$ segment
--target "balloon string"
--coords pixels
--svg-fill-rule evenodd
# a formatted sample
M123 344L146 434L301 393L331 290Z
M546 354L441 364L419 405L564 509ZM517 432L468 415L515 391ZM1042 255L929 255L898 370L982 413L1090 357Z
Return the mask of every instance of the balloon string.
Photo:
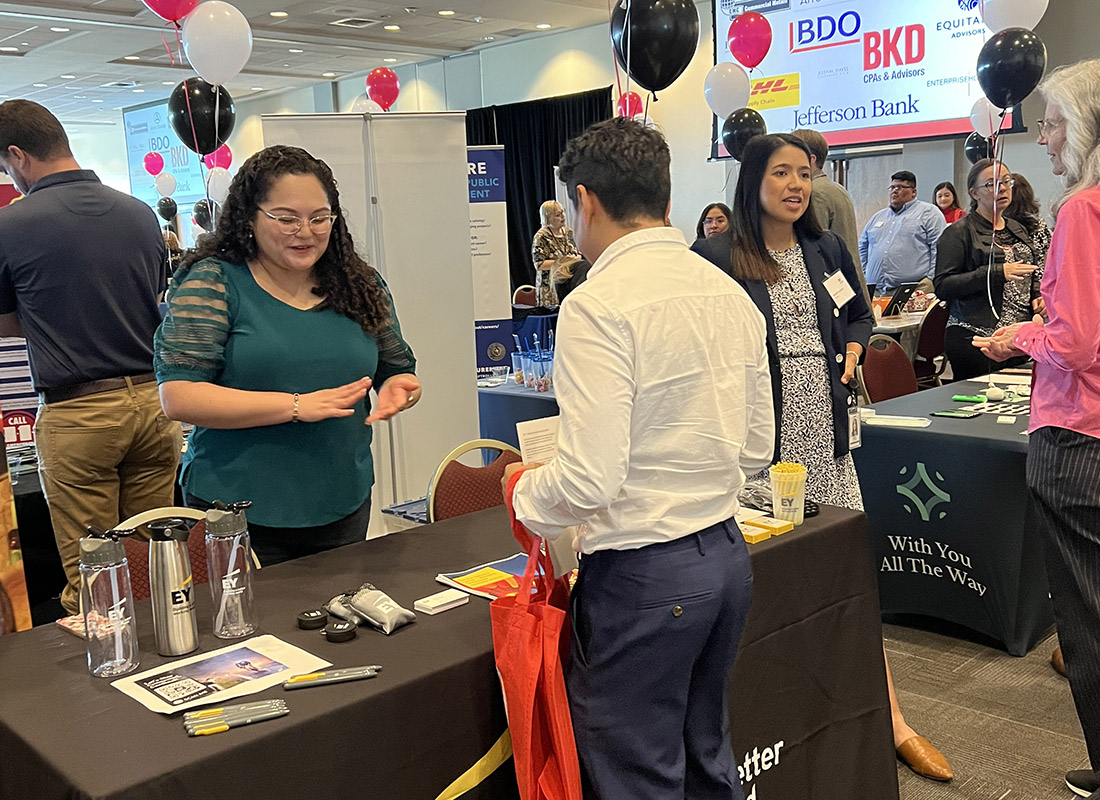
M194 151L199 159L199 166L200 176L202 180L204 191L211 214L211 229L213 230L216 226L214 222L213 208L209 197L208 176L204 169L205 163L201 153L199 153L198 148L199 143L193 115L190 102L190 88L185 80L183 85L189 123L191 130L193 139ZM216 116L215 117L215 126L217 125Z
M619 69L618 60L615 54L614 46L612 44L611 52L613 64L616 76L616 80L620 99L623 95L621 78ZM607 0L609 27L612 23L612 15L611 0Z
M651 97L655 103L656 101L656 94L652 92L647 95L644 110L643 119L644 123L649 121L648 111Z
M162 42L170 59L170 63L174 66L176 65L176 60L167 41L164 31L162 30L161 34L162 38Z
M625 72L626 70L626 85L627 93L629 96L630 90L631 73L632 63L631 59L632 43L632 37L630 34L630 21L632 4L630 0L626 0L626 8L624 18L624 34L627 38Z

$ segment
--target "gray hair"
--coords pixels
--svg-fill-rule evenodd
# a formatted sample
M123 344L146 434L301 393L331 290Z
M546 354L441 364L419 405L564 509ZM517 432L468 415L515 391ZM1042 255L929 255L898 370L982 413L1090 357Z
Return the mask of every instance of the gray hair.
M1086 60L1058 69L1042 82L1039 89L1044 98L1062 113L1066 122L1066 142L1060 157L1066 170L1063 180L1065 191L1053 206L1055 215L1072 196L1086 189L1100 185L1100 96L1100 60Z

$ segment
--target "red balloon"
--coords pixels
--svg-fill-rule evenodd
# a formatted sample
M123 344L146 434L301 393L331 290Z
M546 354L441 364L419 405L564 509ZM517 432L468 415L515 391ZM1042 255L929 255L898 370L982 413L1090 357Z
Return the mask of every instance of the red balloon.
M750 69L760 64L770 49L772 41L772 30L769 22L764 16L756 12L747 12L740 15L732 21L727 36L727 42L731 53L741 64Z
M163 157L158 152L149 152L144 157L143 162L145 170L152 176L155 176L162 172L164 165Z
M617 116L632 118L643 112L643 106L641 97L635 92L632 91L620 96L616 104Z
M368 97L381 106L384 110L388 110L397 99L400 91L400 83L398 77L394 71L388 68L380 67L371 71L366 78L366 88Z
M203 159L204 163L209 170L218 167L228 169L232 162L232 154L228 145L224 144L213 152L204 156Z
M143 0L144 4L157 15L170 22L178 22L191 13L199 5L199 0Z

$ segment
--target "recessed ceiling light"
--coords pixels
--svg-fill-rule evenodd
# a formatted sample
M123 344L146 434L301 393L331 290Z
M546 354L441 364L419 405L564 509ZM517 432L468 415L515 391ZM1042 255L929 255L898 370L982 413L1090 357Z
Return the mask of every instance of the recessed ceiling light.
M0 52L18 52L18 47L12 46L0 46Z
M144 93L145 91L146 90L140 88L136 88L131 91L134 93Z
M394 58L385 58L382 60L386 63L396 63L398 59Z
M74 99L87 99L87 95L73 95Z
M552 27L552 25L548 23L541 23L534 26L538 29L543 30L548 29Z
M35 83L32 87L39 88L48 88L48 84L42 83Z
M456 12L452 10L441 10L437 12L441 16L446 16L444 17L453 16Z
M64 32L69 32L71 29L67 27L52 27L49 29L53 32L61 33Z
M287 63L284 63L282 66L287 68L291 66Z
M253 91L262 91L263 87L254 86L250 88Z
M306 51L304 50L300 50L300 49L296 47L292 47L289 52L294 53L303 53Z
M104 100L97 98L95 98L91 100L91 102L96 103L102 103L103 101Z
M64 74L59 76L61 79L72 80L70 79L75 79L75 75L68 74Z
M322 73L322 77L331 78L335 77L337 73L331 72L324 72L326 73Z
M288 12L282 11L273 11L268 13L270 16L276 18L284 18L288 17Z
M162 85L167 86L172 86L177 85L172 81L162 81Z
M391 25L385 25L383 30L390 31L400 31L401 29L399 25L393 24Z
M485 36L484 38L483 36L483 41L494 41L496 37L490 36Z
M129 56L124 56L124 60L131 61L135 61L140 60L140 57L135 55L127 55Z
M29 43L25 42L21 42L21 46L25 47L29 46Z

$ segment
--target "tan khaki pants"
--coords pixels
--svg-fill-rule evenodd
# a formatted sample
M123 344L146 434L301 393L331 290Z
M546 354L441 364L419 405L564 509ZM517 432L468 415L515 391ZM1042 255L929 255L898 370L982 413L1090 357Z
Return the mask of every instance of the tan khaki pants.
M79 597L79 541L90 524L105 530L135 514L156 507L173 505L175 477L182 443L181 427L162 414L156 381L40 406L35 429L41 483L49 508L58 549L68 582L60 599L67 612L76 614Z

